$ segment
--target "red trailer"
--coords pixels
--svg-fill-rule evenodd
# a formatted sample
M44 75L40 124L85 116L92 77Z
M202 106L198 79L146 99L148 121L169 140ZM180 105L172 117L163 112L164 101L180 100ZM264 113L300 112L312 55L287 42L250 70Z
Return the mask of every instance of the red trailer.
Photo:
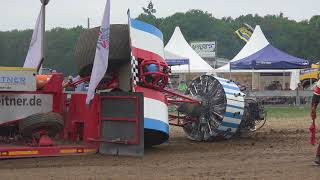
M2 118L0 118L0 158L36 157L90 154L98 152L99 147L108 144L115 147L101 148L109 150L111 154L121 154L121 147L119 151L118 145L134 147L135 148L140 147L138 155L143 155L143 119L143 99L141 93L105 93L97 94L90 105L87 107L85 103L86 93L68 93L64 92L62 87L63 75L58 73L46 75L47 79L42 88L35 88L36 77L31 69L9 68L0 68L0 78L6 78L2 84L2 89L9 89L0 91L0 102ZM122 105L132 111L129 118L126 114L118 112L111 108L113 104ZM112 128L117 126L117 131L124 129L121 133L115 133L114 131L106 132L105 128ZM18 91L18 86L24 86L28 88L24 91ZM17 79L23 79L24 84L22 85ZM10 88L15 90L8 91ZM32 76L28 76L31 72Z

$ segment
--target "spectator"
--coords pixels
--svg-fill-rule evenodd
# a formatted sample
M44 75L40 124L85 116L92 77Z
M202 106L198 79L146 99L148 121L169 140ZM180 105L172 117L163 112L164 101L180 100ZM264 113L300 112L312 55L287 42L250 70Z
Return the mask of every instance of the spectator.
M62 84L62 87L65 88L70 84L73 82L73 78L71 75L67 77L68 78L64 80Z
M182 92L185 92L188 88L185 82L186 81L181 81L179 85L178 86L178 90Z
M285 87L284 90L291 90L289 84L290 83L285 83Z
M301 83L298 83L297 90L303 90L303 87Z

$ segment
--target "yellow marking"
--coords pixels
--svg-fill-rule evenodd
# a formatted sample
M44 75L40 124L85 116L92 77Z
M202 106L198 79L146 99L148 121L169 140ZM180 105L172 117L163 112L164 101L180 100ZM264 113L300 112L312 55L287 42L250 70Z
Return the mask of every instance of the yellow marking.
M38 150L33 150L29 151L11 151L7 152L9 153L9 156L13 156L24 155L34 155L39 154Z
M32 71L36 72L37 70L33 68L28 68L14 67L1 67L0 65L0 70L3 71Z
M77 153L77 149L62 149L61 148L60 153L64 154Z
M3 152L2 151L1 156L7 156L8 154L8 152Z
M84 153L94 153L98 151L95 149L84 149Z
M79 153L83 153L83 149L77 149L78 154Z

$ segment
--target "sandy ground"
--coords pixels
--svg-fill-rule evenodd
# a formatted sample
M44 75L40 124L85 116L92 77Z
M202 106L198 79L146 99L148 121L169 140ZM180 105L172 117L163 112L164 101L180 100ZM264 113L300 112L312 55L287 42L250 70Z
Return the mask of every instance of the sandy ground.
M70 180L83 179L192 179L305 179L320 179L320 168L313 163L315 147L309 144L309 139L310 135L307 128L310 126L310 120L301 119L271 119L262 130L253 136L238 138L228 141L224 141L212 143L198 143L187 140L182 130L178 128L172 128L171 133L171 138L169 143L146 150L144 158L118 157L97 155L48 158L41 158L6 160L0 160L0 178L5 180L14 179L66 179Z

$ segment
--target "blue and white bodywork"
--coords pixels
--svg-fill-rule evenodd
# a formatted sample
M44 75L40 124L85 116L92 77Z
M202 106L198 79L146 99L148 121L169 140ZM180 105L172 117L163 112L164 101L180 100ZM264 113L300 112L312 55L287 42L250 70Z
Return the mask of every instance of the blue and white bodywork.
M193 80L189 86L186 93L202 103L198 105L182 105L180 109L182 113L187 115L188 119L192 120L184 126L184 130L188 136L189 139L197 141L213 141L219 139L229 139L236 134L242 121L245 107L245 99L244 101L245 94L241 92L238 86L232 81L212 76L213 75L203 75Z
M226 111L222 122L218 128L220 131L219 135L222 135L227 139L231 138L237 131L240 124L241 123L244 111L245 102L244 101L245 94L241 92L239 87L233 82L232 81L216 77L215 77L221 84L223 87L227 100Z

